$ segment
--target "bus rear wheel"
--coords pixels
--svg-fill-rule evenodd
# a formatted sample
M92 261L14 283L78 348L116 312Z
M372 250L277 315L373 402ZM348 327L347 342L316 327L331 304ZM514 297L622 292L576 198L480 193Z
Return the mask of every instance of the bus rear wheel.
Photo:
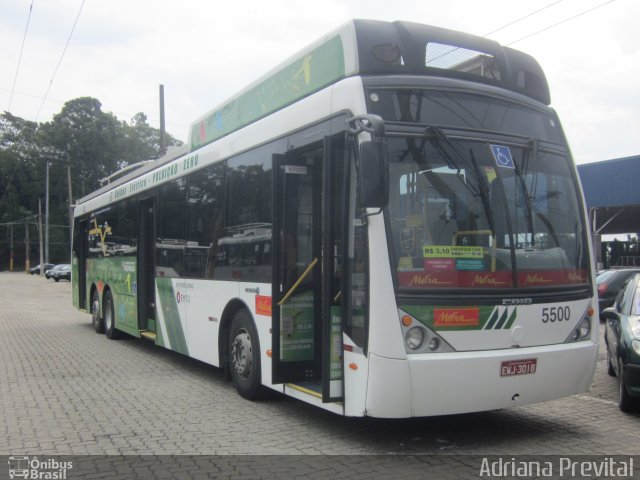
M104 325L106 336L110 339L115 339L119 338L119 331L115 327L115 309L112 295L110 290L106 290L104 294L104 306L103 311Z
M257 332L250 314L245 310L239 310L232 320L229 337L229 362L232 380L239 394L245 399L254 400L264 397L264 391L261 383L260 350Z
M91 310L92 318L92 322L94 329L96 333L104 333L105 329L104 324L104 320L101 315L100 303L98 291L96 289L92 295Z

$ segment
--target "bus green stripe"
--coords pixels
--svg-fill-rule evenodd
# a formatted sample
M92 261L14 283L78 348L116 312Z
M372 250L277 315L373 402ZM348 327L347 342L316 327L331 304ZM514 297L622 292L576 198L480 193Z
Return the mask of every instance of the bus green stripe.
M183 354L188 355L188 350L185 336L180 318L172 282L170 278L156 278L157 287L164 320L165 331L162 333L167 335L172 350L176 351Z
M495 323L498 318L498 310L496 307L493 311L491 316L484 329L492 329Z
M507 323L504 328L508 330L509 329L510 329L515 320L517 316L517 308L514 308L514 309L511 314Z
M296 101L336 81L345 76L344 55L342 41L339 35L330 39L315 49L292 62L257 85L209 114L190 128L190 151L193 151Z

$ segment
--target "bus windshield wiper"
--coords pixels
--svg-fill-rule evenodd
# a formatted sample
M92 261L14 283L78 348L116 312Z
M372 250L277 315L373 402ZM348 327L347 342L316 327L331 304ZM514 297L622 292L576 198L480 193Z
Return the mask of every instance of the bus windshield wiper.
M428 126L425 131L425 136L442 156L446 160L449 167L460 171L459 163L474 175L477 180L477 189L466 182L464 183L474 196L480 197L487 219L490 230L495 233L495 227L494 220L489 198L489 189L486 183L486 177L481 171L472 149L469 149L469 157L467 158L461 154L455 146L454 146L440 127ZM445 144L455 155L457 163L441 144Z
M526 211L526 216L527 228L531 235L531 247L533 247L535 243L535 237L533 217L534 212L532 202L532 195L528 190L524 176L528 169L528 163L530 156L535 160L537 155L537 141L532 141L532 154L527 150L524 156L522 170L515 161L514 166L515 175L520 186L524 200ZM537 188L537 176L535 174L532 187L534 193Z

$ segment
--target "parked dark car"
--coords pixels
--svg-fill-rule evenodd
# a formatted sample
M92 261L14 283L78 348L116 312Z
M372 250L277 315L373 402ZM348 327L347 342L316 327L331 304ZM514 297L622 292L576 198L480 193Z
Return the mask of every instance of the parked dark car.
M71 264L60 264L55 267L47 272L48 278L52 278L56 283L61 279L71 280Z
M615 299L620 289L628 278L637 273L640 273L640 269L613 269L611 270L606 270L597 275L596 281L599 299L599 309L601 320L603 310L613 305Z
M28 273L32 275L35 274L40 274L40 264L37 264L36 266L29 268ZM48 270L49 270L55 266L54 264L48 263L44 263L44 269L45 275Z
M45 277L48 279L52 278L52 272L55 270L62 268L65 264L57 264L52 267L53 268L47 269L45 271Z
M602 314L606 320L605 335L605 340L607 351L607 363L609 375L618 377L619 391L619 406L622 411L627 412L640 408L640 273L629 278L623 289L617 295L612 306L605 309Z

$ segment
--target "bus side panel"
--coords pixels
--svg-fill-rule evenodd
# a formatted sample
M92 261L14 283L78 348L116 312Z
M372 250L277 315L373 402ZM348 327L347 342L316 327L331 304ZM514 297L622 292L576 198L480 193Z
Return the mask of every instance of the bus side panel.
M219 357L218 338L223 312L229 300L238 297L238 283L204 280L187 280L173 279L176 287L176 298L181 295L186 306L186 342L190 356L199 360L215 366L220 366Z
M271 310L272 305L271 302L272 297L271 284L256 284L249 282L239 284L239 297L248 308L251 313L255 323L259 338L260 348L261 370L261 384L283 393L283 384L272 385L272 359L268 356L268 352L272 350L272 340L271 329L272 325Z
M223 312L231 299L239 299L244 303L254 319L259 338L260 346L262 381L264 385L282 392L284 386L271 384L272 364L267 352L271 350L271 284L262 284L190 279L156 277L157 320L156 344L215 366L220 367L218 341Z
M96 285L102 303L104 288L110 288L114 304L115 327L135 336L139 336L137 328L137 305L136 256L117 256L87 260L87 295L90 295L91 285ZM87 305L90 305L90 299L87 299Z
M186 319L186 307L190 298L190 294L185 291L192 291L185 285L193 285L192 281L176 278L156 277L155 281L156 317L156 343L159 345L182 354L190 356L186 335L187 330ZM177 286L178 283L185 286Z

